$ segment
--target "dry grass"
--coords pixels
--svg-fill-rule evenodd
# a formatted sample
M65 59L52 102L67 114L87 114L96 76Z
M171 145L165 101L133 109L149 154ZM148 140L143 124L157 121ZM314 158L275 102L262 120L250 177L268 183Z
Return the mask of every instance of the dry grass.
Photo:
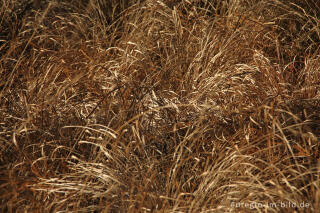
M276 0L238 0L126 1L70 1L64 0L36 1L0 0L0 209L4 212L320 212L320 91L320 57L319 52L320 36L320 5L311 0L281 2Z

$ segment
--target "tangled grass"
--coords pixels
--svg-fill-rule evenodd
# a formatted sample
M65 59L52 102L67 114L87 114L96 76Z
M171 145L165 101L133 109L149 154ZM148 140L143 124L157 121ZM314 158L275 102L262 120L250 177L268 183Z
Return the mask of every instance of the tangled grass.
M70 1L64 0L34 1L2 0L0 5L0 209L4 212L320 212L320 91L320 16L320 5L311 0L282 2L275 0L223 0L143 1L113 0Z

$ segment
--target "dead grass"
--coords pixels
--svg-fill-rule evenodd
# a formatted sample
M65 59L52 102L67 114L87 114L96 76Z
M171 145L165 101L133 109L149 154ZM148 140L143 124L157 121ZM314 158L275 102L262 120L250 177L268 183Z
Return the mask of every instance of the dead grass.
M320 131L320 73L319 42L320 6L312 0L282 2L274 0L252 1L247 0L211 1L186 0L180 1L57 1L35 1L35 4L14 0L2 0L0 10L0 207L3 212L320 212L320 147L319 143Z

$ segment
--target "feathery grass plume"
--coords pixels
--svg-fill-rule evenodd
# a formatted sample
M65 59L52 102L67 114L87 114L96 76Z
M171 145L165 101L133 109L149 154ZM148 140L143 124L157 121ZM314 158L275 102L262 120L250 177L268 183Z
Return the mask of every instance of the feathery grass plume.
M70 1L65 0L35 1L1 0L0 6L0 209L4 212L320 212L320 206L320 130L319 82L320 77L319 38L319 4L311 0L283 2L274 0L192 0L170 1L145 0L127 1L92 0Z

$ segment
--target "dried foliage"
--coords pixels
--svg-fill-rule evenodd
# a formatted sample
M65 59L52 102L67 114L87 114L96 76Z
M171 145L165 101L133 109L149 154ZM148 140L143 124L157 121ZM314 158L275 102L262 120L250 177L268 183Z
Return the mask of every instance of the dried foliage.
M83 0L79 1L59 0L20 1L16 0L0 0L0 209L4 212L320 212L320 53L320 6L317 1L305 0L278 1L274 0L189 0L173 1Z

